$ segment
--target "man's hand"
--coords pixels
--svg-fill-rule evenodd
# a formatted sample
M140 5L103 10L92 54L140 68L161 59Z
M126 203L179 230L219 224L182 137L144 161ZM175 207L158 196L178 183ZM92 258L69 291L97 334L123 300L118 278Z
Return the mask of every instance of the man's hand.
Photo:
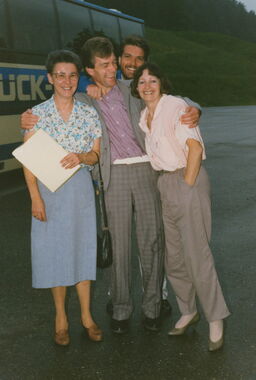
M39 118L38 116L34 115L33 114L31 109L29 109L27 110L21 114L20 120L21 122L21 128L24 129L29 129L33 128L36 124L38 122Z
M198 125L201 114L201 112L198 108L189 106L186 109L186 113L181 116L180 121L183 124L187 124L189 128L193 128L197 126Z
M102 93L102 89L96 85L95 84L92 84L88 85L86 90L88 95L94 99L99 100L101 100L103 95Z

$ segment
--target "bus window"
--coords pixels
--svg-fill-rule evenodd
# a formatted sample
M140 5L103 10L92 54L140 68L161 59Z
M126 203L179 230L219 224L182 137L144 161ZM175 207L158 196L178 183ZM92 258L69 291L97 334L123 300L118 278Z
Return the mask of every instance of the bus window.
M91 13L93 18L93 22L94 32L103 32L106 36L111 38L112 39L118 44L120 43L119 31L119 27L117 17L114 16L109 14L105 14L101 12L97 11L91 10Z
M5 7L4 0L0 0L0 48L7 47L7 33L5 21Z
M64 1L58 0L57 4L59 17L60 28L61 34L62 46L65 47L71 48L78 53L80 49L79 49L88 38L92 37L92 29L89 11L88 8L81 6L74 6L74 4Z
M138 35L142 36L144 35L143 24L125 19L124 19L120 17L119 20L121 29L121 33L122 39L123 39L132 34L134 35Z
M56 25L55 15L52 1L32 0L18 0L20 1L10 2L10 8L12 23L14 47L17 50L32 50L35 52L39 52L46 53L57 48L58 48L58 35Z

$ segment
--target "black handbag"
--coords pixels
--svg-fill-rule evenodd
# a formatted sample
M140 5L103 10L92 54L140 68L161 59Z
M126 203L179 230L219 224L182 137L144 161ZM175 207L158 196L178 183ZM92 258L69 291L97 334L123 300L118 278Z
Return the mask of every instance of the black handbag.
M95 189L96 198L96 202L98 207L100 222L100 230L101 228L100 234L101 235L97 234L97 268L105 268L109 267L112 263L113 258L111 237L108 226L106 210L104 195L104 190L102 177L100 165L99 155L96 151L95 153L98 157L99 177L99 181L94 183Z

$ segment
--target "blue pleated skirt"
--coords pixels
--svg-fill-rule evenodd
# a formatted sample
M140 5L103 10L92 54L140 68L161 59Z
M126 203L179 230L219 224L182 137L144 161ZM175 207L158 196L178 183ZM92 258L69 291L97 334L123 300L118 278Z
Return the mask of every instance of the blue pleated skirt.
M59 189L54 193L50 192L45 186L38 181L40 192L45 203L46 209L47 222L42 222L32 217L31 243L32 257L32 286L35 288L49 288L59 286L70 286L84 280L95 280L96 276L96 219L94 194L91 176L87 168L82 168L74 175Z

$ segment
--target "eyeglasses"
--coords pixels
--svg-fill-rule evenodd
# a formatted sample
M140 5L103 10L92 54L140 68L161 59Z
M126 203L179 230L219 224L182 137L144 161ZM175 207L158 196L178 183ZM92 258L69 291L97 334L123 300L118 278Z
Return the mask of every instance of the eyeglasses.
M71 81L77 81L79 77L79 74L77 73L72 73L68 75L64 74L66 73L59 72L55 72L57 73L52 73L52 75L54 75L58 82L62 82L68 79Z

